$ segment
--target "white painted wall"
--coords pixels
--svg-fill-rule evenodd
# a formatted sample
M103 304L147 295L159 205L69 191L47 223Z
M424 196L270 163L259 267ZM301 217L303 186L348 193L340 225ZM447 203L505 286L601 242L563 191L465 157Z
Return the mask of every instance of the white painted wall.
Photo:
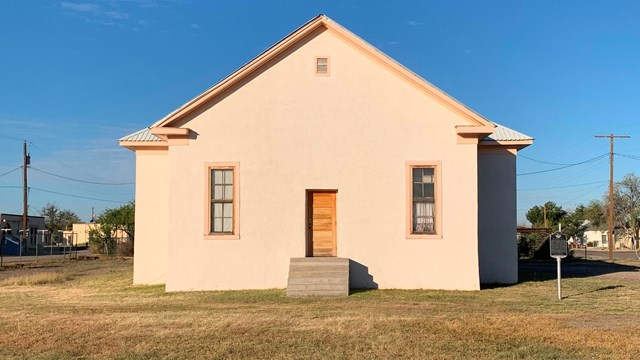
M169 214L168 207L169 181L168 150L136 150L136 198L134 260L134 275L133 280L134 284L160 284L165 283L167 270Z
M282 55L261 73L189 117L183 124L198 135L188 146L171 146L168 157L169 218L174 226L169 227L167 290L257 289L286 287L289 259L305 255L305 189L337 189L337 240L338 256L352 259L369 274L359 274L351 286L376 286L383 288L479 289L478 238L477 145L457 143L454 125L469 125L453 112L328 32L318 32L315 37ZM418 240L405 238L406 205L405 164L409 160L442 160L443 234L441 239ZM205 172L204 162L240 161L240 240L207 240L203 238ZM315 56L330 56L331 77L314 76Z

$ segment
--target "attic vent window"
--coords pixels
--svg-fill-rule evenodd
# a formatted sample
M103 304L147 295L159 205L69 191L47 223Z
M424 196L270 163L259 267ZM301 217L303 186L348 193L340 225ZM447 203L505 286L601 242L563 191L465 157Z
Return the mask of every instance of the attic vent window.
M328 57L316 57L316 75L329 75L329 61Z

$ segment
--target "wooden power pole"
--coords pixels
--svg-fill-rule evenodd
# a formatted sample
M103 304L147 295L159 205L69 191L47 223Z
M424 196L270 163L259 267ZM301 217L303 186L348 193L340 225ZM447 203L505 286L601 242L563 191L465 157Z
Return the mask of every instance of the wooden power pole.
M608 239L609 261L613 262L613 249L614 245L613 240L613 215L614 209L613 198L614 188L613 184L614 172L614 138L630 138L630 136L622 136L612 134L608 135L595 135L595 138L610 138L610 151L609 155L610 169L609 196L609 219L608 223L609 227L608 234Z
M29 156L27 153L27 141L25 140L23 144L23 211L22 232L22 236L21 238L24 242L24 238L27 236L28 220L28 195L27 174L27 170L29 163L30 165ZM19 245L22 246L22 243Z

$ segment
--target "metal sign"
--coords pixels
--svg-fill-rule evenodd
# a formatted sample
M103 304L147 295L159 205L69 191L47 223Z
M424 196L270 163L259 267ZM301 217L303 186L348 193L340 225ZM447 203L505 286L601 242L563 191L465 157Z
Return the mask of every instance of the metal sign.
M566 235L558 231L551 234L549 239L550 249L550 256L556 258L563 258L567 257L568 253L568 244Z
M568 247L567 236L561 232L558 231L551 234L549 238L550 252L550 256L555 258L557 261L557 286L558 300L562 300L561 279L561 259L567 257L568 253Z

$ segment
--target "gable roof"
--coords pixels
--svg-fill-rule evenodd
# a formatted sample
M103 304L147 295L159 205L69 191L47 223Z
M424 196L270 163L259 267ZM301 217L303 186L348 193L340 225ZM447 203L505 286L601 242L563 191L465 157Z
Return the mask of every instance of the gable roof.
M164 141L152 133L149 128L145 128L123 137L118 140L121 142L126 142L130 141L141 142L159 142Z
M332 32L347 43L356 48L383 65L390 71L451 109L468 121L470 126L477 127L479 133L489 134L495 128L494 124L400 64L376 48L341 26L323 14L320 14L303 25L230 75L171 113L151 126L151 128L162 127L169 127L176 122L199 108L248 76L281 53L305 38L317 29L322 28Z
M483 139L482 141L531 141L534 139L529 136L516 131L496 123L493 123L497 126L494 132Z

